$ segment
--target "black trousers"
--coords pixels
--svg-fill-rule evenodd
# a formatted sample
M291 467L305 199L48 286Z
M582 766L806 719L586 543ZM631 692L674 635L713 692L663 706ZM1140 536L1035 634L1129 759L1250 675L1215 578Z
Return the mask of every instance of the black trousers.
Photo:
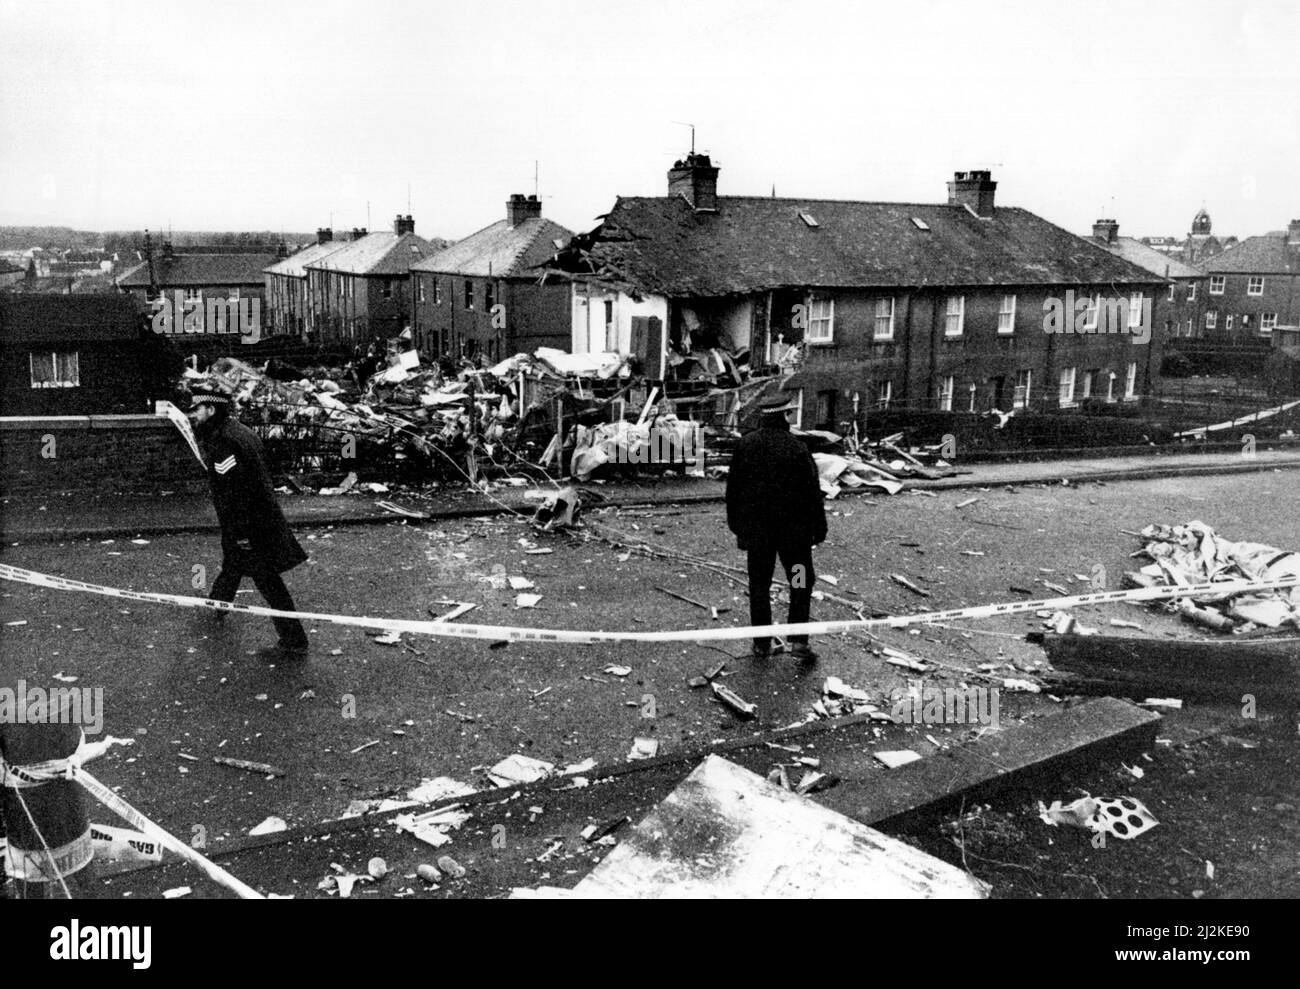
M223 561L222 568L214 582L211 596L213 600L233 602L240 584L245 576L250 577L270 607L277 610L296 611L295 604L281 576L271 568L260 564L239 564L226 557ZM307 646L308 640L303 625L299 620L276 617L272 619L281 645L292 648Z
M755 626L772 624L770 591L775 562L779 556L790 586L789 623L801 623L809 620L814 574L810 545L789 545L761 544L748 549L747 562L751 624ZM770 647L770 638L756 637L754 641L755 646L762 648ZM808 635L793 635L788 638L793 643L807 643Z

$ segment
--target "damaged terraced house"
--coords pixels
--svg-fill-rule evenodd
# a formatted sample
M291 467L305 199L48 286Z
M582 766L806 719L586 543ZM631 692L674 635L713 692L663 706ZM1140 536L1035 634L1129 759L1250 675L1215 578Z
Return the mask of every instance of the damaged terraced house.
M867 411L887 408L973 412L1075 409L1087 401L1116 404L1137 402L1158 380L1160 333L1152 331L1151 303L1168 292L1168 280L1021 208L995 204L996 183L987 171L956 172L945 203L921 204L719 195L719 169L706 154L691 153L669 169L667 196L620 196L595 228L572 239L549 267L570 282L573 353L613 351L631 355L648 377L664 379L667 394L689 392L692 383L731 388L756 378L775 378L800 395L799 426L836 431L851 423L865 428ZM1055 305L1071 306L1064 331L1048 332L1044 316Z

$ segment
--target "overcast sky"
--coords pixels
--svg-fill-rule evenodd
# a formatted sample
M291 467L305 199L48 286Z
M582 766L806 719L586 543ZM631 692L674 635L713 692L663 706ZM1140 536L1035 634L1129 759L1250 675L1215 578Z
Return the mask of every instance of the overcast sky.
M58 3L0 0L0 224L57 224L89 229L287 229L365 226L386 227L409 200L419 234L459 238L499 218L509 192L531 193L536 159L546 215L574 229L588 229L619 195L663 195L670 162L689 148L689 121L720 168L719 193L820 198L939 202L954 169L990 168L999 184L998 203L1024 207L1079 233L1103 213L1119 219L1122 234L1182 234L1203 203L1218 233L1248 235L1280 228L1300 213L1300 5L1293 2L990 2L795 3L652 0L591 2L399 2L395 0Z

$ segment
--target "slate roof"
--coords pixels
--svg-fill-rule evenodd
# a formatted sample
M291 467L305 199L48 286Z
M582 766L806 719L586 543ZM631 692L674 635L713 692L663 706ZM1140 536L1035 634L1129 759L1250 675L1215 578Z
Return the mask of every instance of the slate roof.
M140 339L144 327L143 318L134 299L120 293L106 294L0 294L0 338L11 343L95 341L132 341Z
M866 288L877 287L1090 284L1151 284L1152 273L1023 209L997 206L988 220L976 216L964 206L754 197L718 197L718 211L695 213L682 197L620 197L599 228L576 239L557 266L575 274L575 253L581 248L605 277L643 291L675 297L742 294L784 287ZM817 225L811 227L800 214L812 216ZM920 229L912 218L919 219L929 230Z
M1285 231L1266 235L1250 237L1227 249L1202 261L1200 265L1206 273L1285 274L1300 274L1300 249L1287 246Z
M349 242L339 241L328 241L324 243L315 243L264 269L265 273L301 278L306 278L306 265L314 263L347 246Z
M357 240L345 243L340 249L305 265L306 269L335 271L358 275L406 275L413 264L436 253L436 247L428 241L412 233L399 235L389 230L369 233Z
M438 252L431 257L412 266L412 270L471 276L516 277L537 275L532 269L551 260L557 252L555 239L566 245L574 236L572 232L548 219L532 216L512 228L506 218L498 221Z
M276 261L274 253L206 254L190 254L178 253L166 260L159 254L155 254L154 269L159 288L239 285L263 285L263 269ZM122 274L116 281L120 287L147 287L149 283L149 270L147 262L142 262Z
M1126 260L1158 275L1163 278L1205 278L1204 272L1169 255L1155 249L1132 237L1118 237L1115 242L1109 243L1093 238L1099 245Z

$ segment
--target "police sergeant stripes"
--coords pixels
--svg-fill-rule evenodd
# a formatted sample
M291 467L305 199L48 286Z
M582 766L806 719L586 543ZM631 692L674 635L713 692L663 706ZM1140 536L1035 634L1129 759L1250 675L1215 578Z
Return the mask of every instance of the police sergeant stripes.
M1300 586L1300 575L1257 581L1239 580L1097 592L1070 596L993 604L877 618L647 632L556 629L362 617L322 613L283 611L271 608L165 593L134 591L94 584L0 564L0 579L59 590L84 592L122 599L191 608L207 608L273 618L293 618L387 631L443 637L518 642L548 642L572 644L724 641L783 635L821 635L1012 615L1051 609L1065 609L1105 603L1158 601L1214 595L1223 596Z

